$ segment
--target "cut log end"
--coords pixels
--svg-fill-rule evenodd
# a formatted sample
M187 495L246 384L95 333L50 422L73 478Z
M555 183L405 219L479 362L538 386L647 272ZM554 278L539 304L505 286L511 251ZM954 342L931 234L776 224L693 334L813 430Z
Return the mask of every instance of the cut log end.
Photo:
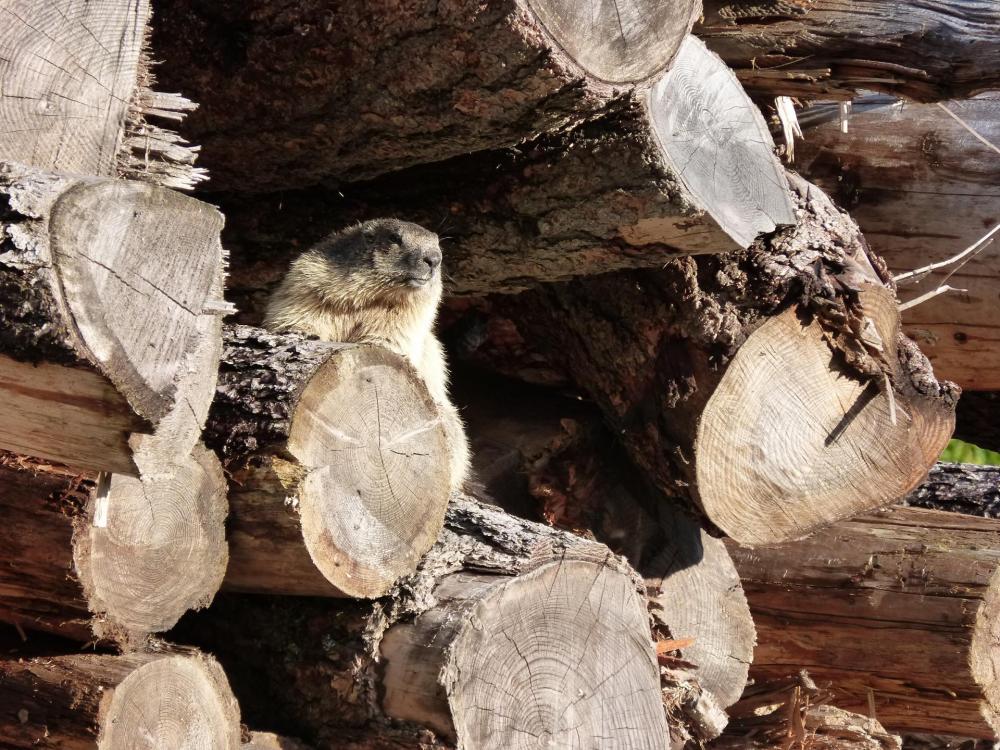
M598 744L601 748L666 748L667 735L658 670L650 641L648 615L631 579L605 565L582 561L551 562L506 583L491 586L490 576L454 575L434 592L439 601L450 602L436 616L391 629L381 645L386 661L384 707L391 716L428 723L456 738L460 747L519 749L545 745L554 747ZM448 646L425 639L427 626L444 622L461 610L454 625L445 629L454 636ZM446 699L433 691L442 682Z
M114 750L147 746L154 747L195 747L234 750L240 746L240 736L237 705L224 674L216 662L197 657L176 655L154 660L131 673L115 689L102 722L102 730L98 745L103 750Z
M97 636L124 642L132 635L168 631L187 610L207 607L221 584L229 558L224 533L226 483L219 462L211 452L198 446L189 461L159 468L157 476L139 479L114 474L96 497L90 525L76 530L74 561L92 610L102 614Z
M926 398L886 392L885 386L873 381L865 383L845 372L825 340L822 327L816 321L804 325L792 309L762 324L739 350L706 407L697 435L698 456L697 477L700 503L713 522L738 542L755 545L799 538L821 526L865 510L898 501L920 481L946 444L953 427L953 415ZM894 334L887 332L882 341L894 341Z
M440 459L449 453L437 410L416 377L401 376L398 359L379 347L358 347L332 358L314 374L301 398L289 431L289 449L308 471L299 498L304 540L315 565L343 594L367 597L383 595L400 576L410 573L435 540L441 528L449 494L449 463Z
M698 39L690 36L684 41L671 70L650 89L647 105L658 137L669 164L700 205L739 246L747 247L759 233L772 232L778 225L795 225L796 221L785 175L773 152L774 145L766 124L758 109L745 93L732 71Z
M969 655L972 677L981 688L983 700L980 708L984 722L1000 737L1000 646L1000 569L989 580L988 586L975 621Z
M589 75L609 83L620 84L639 82L665 69L670 62L689 28L696 3L690 0L672 3L663 3L647 0L625 4L613 3L584 4L571 0L525 0L525 4L532 10L559 45Z

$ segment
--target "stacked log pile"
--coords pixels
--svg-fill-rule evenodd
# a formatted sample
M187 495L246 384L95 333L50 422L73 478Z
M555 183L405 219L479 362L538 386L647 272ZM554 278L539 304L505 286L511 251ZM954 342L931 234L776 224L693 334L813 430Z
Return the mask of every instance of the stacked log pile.
M900 750L899 732L994 738L1000 730L996 609L1000 536L990 472L934 465L954 429L960 385L985 392L963 420L966 434L995 435L988 253L960 271L967 292L915 306L894 277L961 249L997 222L990 97L936 106L995 86L998 43L988 32L999 16L990 3L914 5L914 17L888 12L873 36L866 20L885 3L597 3L557 0L415 1L10 0L0 12L0 391L0 646L0 745L15 747L305 748L491 750L548 747L668 750L741 747ZM295 254L342 225L383 215L418 222L440 233L447 271L438 332L450 350L453 395L468 426L482 498L451 490L449 440L439 408L411 361L374 341L347 343L261 329L263 305ZM781 166L762 107L775 95L838 100L802 113L801 177ZM866 88L886 93L859 99L845 136L842 104ZM925 103L887 105L887 93Z

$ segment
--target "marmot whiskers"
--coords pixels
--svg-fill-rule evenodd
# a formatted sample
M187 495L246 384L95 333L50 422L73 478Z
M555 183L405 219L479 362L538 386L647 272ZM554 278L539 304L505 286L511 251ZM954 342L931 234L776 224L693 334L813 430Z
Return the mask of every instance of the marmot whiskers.
M437 235L415 224L394 219L374 219L334 233L297 257L269 301L264 326L274 331L301 331L329 341L378 343L406 357L412 363L441 410L452 455L452 489L461 489L469 473L469 450L461 419L448 394L448 371L443 349L433 330L442 292L441 269L442 255Z

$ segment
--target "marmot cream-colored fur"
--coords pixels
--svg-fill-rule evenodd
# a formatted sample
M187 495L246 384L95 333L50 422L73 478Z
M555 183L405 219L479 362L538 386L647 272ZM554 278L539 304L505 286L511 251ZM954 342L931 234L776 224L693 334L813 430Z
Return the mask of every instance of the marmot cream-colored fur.
M415 367L441 411L452 455L451 488L461 489L469 473L469 450L461 418L448 396L448 372L444 351L433 330L442 291L441 268L442 255L437 235L418 225L393 219L374 219L331 235L297 257L269 301L264 326L275 331L297 331L318 336L322 340L345 342L368 342L382 345L406 357Z

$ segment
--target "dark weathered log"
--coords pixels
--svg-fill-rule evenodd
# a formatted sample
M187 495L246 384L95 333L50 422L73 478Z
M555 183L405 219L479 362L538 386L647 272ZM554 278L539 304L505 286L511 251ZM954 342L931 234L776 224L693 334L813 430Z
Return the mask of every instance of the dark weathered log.
M691 497L714 524L741 542L756 544L800 537L825 524L899 500L922 479L951 435L955 394L953 386L939 383L914 345L899 333L896 303L884 276L873 268L857 227L816 188L798 180L799 226L758 241L749 252L675 260L658 272L614 274L558 285L494 305L515 321L523 335L594 398L640 469L663 493Z
M708 746L713 750L901 750L900 737L887 733L877 719L870 716L851 713L827 704L829 693L822 691L804 671L798 675L784 679L755 684L748 688L741 701L731 708L732 719L723 736Z
M644 578L654 624L662 639L687 642L676 651L692 668L700 689L711 693L716 704L723 709L738 699L745 685L755 639L752 619L735 569L722 541L705 533L694 520L668 505L656 509L639 482L630 481L632 470L601 423L600 415L592 405L512 383L486 382L478 394L468 388L457 391L474 451L477 476L486 484L491 500L516 513L532 512L561 527L581 533L589 533L627 559ZM524 499L534 499L536 507L525 507Z
M865 0L861 3L835 0L705 0L703 17L693 30L734 69L750 92L769 97L784 95L805 98L851 98L858 90L880 90L922 101L932 101L966 96L1000 86L1000 45L994 32L1000 21L1000 9L991 0L910 2L894 0Z
M835 106L807 108L801 115L805 136L796 146L796 166L849 210L876 251L897 275L949 258L977 241L1000 220L1000 156L937 105L903 105L885 97L868 96L854 102L846 134L841 132ZM1000 338L996 316L996 280L1000 272L1000 243L992 243L959 268L954 264L900 285L900 297L905 301L935 289L953 272L947 284L966 291L952 292L927 300L903 313L904 330L924 349L939 376L953 380L966 390L1000 390ZM1000 143L1000 94L987 94L973 100L943 104L991 143Z
M950 511L970 515L1000 519L1000 467L965 464L955 464L939 463L932 469L927 478L906 498L906 504L915 507Z
M60 176L9 163L0 168L0 192L7 208L0 222L0 387L6 413L0 425L0 447L82 468L138 475L137 455L151 442L138 434L156 432L157 454L180 459L188 455L198 438L213 393L221 336L223 253L219 239L222 217L214 208L174 192L142 183Z
M150 89L155 84L145 46L150 9L150 0L128 0L124 2L69 0L57 4L15 0L4 5L3 21L4 33L0 37L0 99L4 103L0 115L0 160L18 161L44 169L110 177L122 175L171 187L189 188L205 178L204 171L192 166L198 152L173 133L147 121L147 117L175 122L196 106L180 95L159 93Z
M415 725L422 725L459 747L512 750L536 746L543 736L555 747L667 748L667 727L646 609L634 574L602 545L512 517L459 497L450 506L446 529L415 577L404 580L389 598L376 602L297 601L223 596L210 612L188 618L179 635L212 647L227 668L248 721L265 721L277 711L286 717L287 730L318 746L393 747L372 741L384 732L410 730L410 747L417 747ZM254 630L233 629L232 622L255 622ZM389 718L409 722L389 727Z
M931 510L901 508L836 524L802 542L752 550L729 545L753 613L759 637L750 676L762 680L780 678L805 666L817 684L830 686L835 706L867 714L871 710L888 730L939 732L968 737L994 737L1000 724L1000 698L997 600L1000 595L1000 521Z
M327 343L296 334L278 334L241 326L227 328L217 396L210 415L205 439L220 451L230 472L230 563L225 586L246 591L287 594L373 597L385 594L397 579L412 572L439 533L449 495L450 475L447 443L438 410L417 374L403 358L377 346Z
M38 629L83 641L110 641L126 647L141 645L147 634L169 630L187 609L207 607L221 584L227 562L224 522L226 517L225 482L218 460L200 445L188 461L159 465L155 477L137 478L75 471L4 453L0 457L0 546L4 551L4 564L0 568L0 618L24 630Z
M689 29L697 3L687 0L666 5L646 0L625 6L605 3L585 8L567 0L505 0L487 5L471 0L413 3L313 0L292 6L275 0L218 3L214 0L170 0L158 4L154 49L164 62L157 72L170 86L204 102L185 129L204 146L203 160L212 172L211 187L257 192L318 183L325 180L351 181L479 150L504 147L594 117L615 97L666 69Z
M158 648L150 653L117 656L88 654L49 657L0 659L0 743L6 748L69 750L131 750L138 748L201 748L217 750L237 750L240 746L239 708L223 672L215 660L192 649Z
M650 89L619 103L615 112L563 135L545 137L512 151L496 151L394 174L372 182L333 189L302 190L261 199L229 194L222 201L229 225L226 243L236 250L229 283L244 314L259 311L266 292L284 275L291 255L328 233L354 221L381 215L399 216L437 230L442 236L448 294L514 292L544 282L635 267L657 267L679 253L712 253L747 246L758 234L795 221L783 171L772 153L773 141L759 112L724 65L693 37L685 43L673 69ZM257 323L260 317L245 317L243 321Z
M1000 452L1000 392L970 392L964 394L959 403L956 415L955 437L983 448Z

